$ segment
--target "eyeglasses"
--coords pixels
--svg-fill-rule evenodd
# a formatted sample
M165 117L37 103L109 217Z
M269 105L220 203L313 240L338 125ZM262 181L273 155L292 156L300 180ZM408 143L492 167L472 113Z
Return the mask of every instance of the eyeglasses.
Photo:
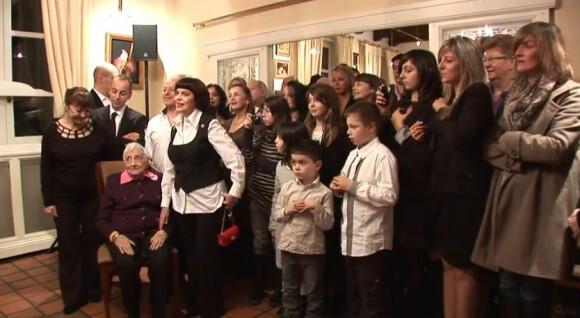
M483 63L489 62L493 62L498 60L507 59L511 59L511 57L505 56L488 56L490 57L485 57L482 59Z

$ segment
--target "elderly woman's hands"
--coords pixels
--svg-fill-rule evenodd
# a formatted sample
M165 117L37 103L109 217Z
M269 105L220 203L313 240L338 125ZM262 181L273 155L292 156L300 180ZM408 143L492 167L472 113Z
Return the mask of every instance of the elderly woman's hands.
M151 239L151 241L150 250L154 251L161 247L164 243L168 236L166 232L163 230L158 230Z
M134 255L133 245L135 247L135 243L124 235L120 234L114 241L114 243L119 249L121 253L121 254Z

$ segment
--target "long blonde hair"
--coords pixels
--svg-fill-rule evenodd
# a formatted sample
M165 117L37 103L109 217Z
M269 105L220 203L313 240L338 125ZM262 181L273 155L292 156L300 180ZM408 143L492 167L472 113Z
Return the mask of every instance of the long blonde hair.
M450 110L466 88L475 83L484 83L486 78L486 74L483 63L483 55L481 50L475 41L469 38L460 36L456 36L445 41L439 50L438 57L440 62L444 53L449 50L454 53L459 62L460 79L458 85L454 86L448 83L444 83L443 88L443 97Z
M567 58L564 39L559 28L556 25L544 22L532 22L521 27L516 33L514 43L514 53L528 35L532 35L537 39L539 46L539 53L541 73L544 74L554 80L561 79L570 79L573 75L573 70Z

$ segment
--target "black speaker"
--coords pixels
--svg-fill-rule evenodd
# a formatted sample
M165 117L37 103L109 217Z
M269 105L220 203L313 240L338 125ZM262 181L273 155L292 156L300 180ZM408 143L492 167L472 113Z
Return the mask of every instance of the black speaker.
M158 59L157 44L157 25L133 25L133 59L136 61L155 61Z

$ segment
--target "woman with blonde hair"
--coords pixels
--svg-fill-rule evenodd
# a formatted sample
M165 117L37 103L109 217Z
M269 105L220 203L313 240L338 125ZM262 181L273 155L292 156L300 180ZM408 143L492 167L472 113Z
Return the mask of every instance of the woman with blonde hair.
M355 74L352 68L346 64L339 64L332 70L331 77L332 85L339 97L340 104L339 105L339 110L341 115L344 114L345 109L347 108L355 102L352 92L352 87L354 83Z
M516 61L517 76L506 100L503 115L499 120L486 151L486 156L494 168L488 203L472 258L475 263L499 271L500 317L549 317L553 280L566 277L566 231L568 215L574 210L578 197L578 162L574 159L580 135L580 85L571 80L572 70L566 59L563 38L559 28L551 23L534 22L521 27L515 36L514 54Z
M471 39L464 37L454 37L444 42L438 53L439 69L444 88L443 97L434 102L435 117L432 121L433 136L432 145L434 145L431 173L431 184L436 215L435 244L442 258L444 270L443 280L444 288L444 309L446 318L472 318L477 316L480 296L480 287L478 281L479 268L469 261L485 207L489 186L490 168L483 158L483 145L493 121L492 100L489 90L484 83L485 73L482 61L483 55L477 44Z

